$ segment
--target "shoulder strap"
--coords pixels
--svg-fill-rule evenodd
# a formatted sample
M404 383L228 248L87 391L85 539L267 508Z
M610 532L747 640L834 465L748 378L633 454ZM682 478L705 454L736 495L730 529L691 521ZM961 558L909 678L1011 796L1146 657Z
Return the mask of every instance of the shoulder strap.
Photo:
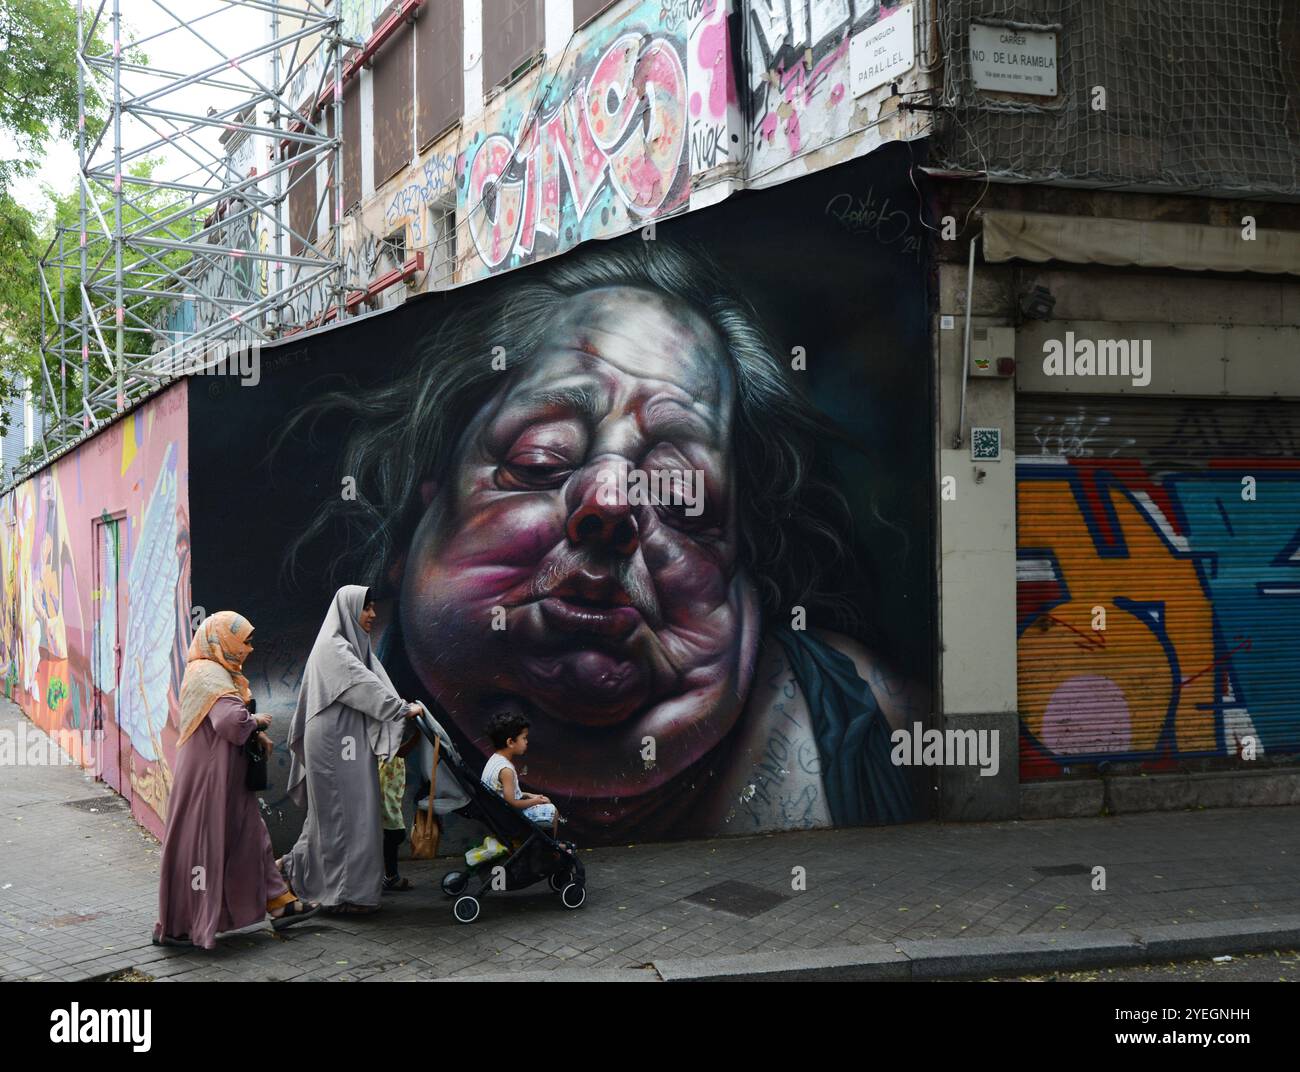
M428 820L433 821L434 813L434 801L436 793L436 786L441 743L440 736L435 735L435 739L433 761L430 778L430 785L427 809Z

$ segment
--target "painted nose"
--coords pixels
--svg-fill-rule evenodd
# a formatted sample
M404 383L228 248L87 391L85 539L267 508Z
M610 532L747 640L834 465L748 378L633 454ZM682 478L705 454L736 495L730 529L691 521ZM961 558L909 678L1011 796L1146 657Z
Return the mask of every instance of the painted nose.
M583 483L578 501L569 516L566 526L567 536L571 544L625 556L633 554L639 546L639 533L632 508L626 500L626 472L630 468L625 462L620 464L603 464Z

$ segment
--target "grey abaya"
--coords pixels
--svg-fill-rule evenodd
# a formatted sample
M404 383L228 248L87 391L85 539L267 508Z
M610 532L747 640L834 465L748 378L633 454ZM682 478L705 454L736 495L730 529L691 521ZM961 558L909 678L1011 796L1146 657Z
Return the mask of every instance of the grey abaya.
M367 590L362 586L346 586L338 591L309 656L289 736L291 762L288 787L291 797L308 808L303 830L293 849L283 859L284 872L297 896L327 906L352 905L379 906L383 875L381 796L375 759L394 756L402 739L407 703L398 696L358 622Z

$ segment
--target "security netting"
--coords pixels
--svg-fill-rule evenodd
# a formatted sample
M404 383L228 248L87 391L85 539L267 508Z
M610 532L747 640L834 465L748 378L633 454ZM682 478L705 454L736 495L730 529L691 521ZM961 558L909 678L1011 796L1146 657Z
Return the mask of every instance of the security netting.
M1010 179L1079 181L1114 186L1135 185L1225 193L1294 194L1300 191L1300 0L1041 0L1035 4L1008 0L950 0L940 6L939 24L945 54L944 106L937 118L936 145L939 164ZM1050 97L976 89L973 79L969 29L972 22L1018 31L1055 32L1057 95Z

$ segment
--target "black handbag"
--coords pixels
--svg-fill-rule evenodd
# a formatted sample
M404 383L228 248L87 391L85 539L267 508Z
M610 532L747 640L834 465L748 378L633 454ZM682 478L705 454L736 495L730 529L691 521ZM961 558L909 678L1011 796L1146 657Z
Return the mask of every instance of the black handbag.
M247 759L245 786L251 791L262 791L267 789L269 784L269 764L265 753L257 740L259 732L256 728L246 741L243 751ZM251 698L246 705L250 715L256 714L256 700Z

